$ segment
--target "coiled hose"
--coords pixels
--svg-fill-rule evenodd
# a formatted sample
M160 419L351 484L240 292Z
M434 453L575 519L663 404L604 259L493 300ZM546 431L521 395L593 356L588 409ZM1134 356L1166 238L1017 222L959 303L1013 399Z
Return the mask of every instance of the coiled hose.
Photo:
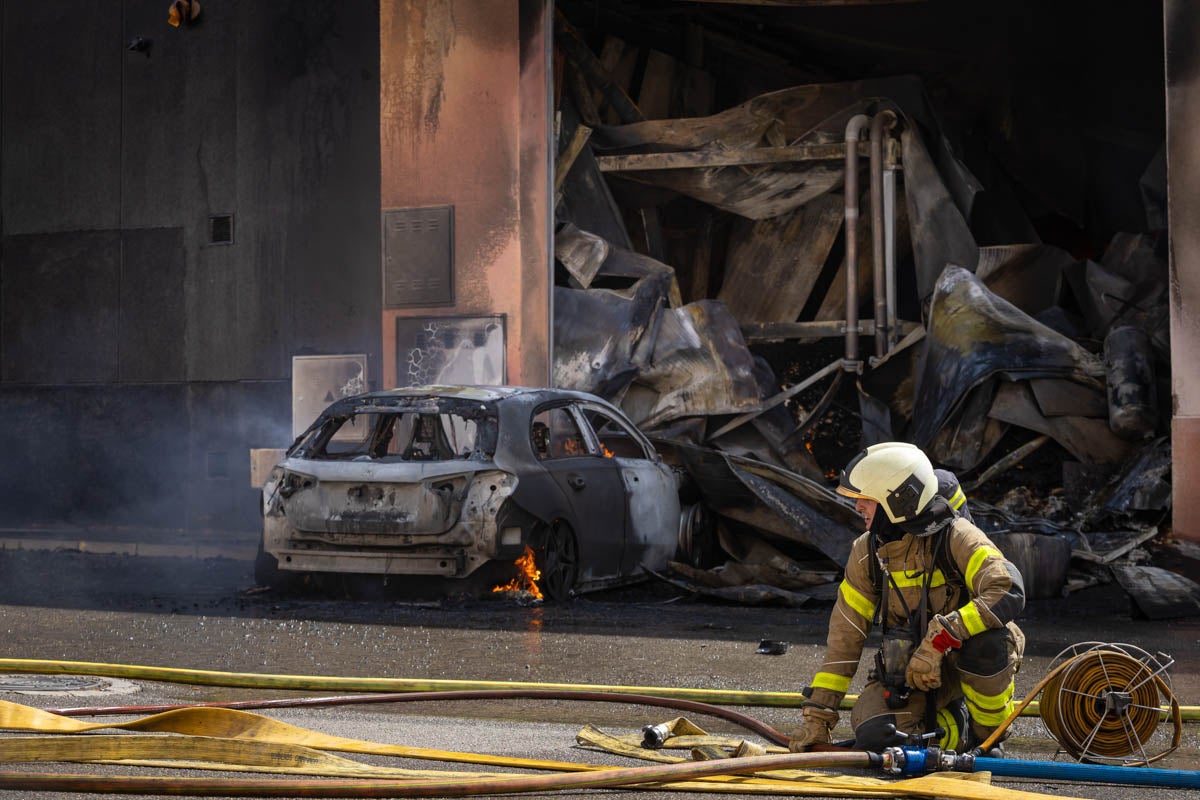
M986 752L996 744L1027 705L1041 692L1040 714L1047 731L1067 753L1079 761L1117 761L1129 766L1145 765L1161 759L1178 747L1182 736L1182 713L1165 674L1171 660L1163 661L1131 645L1119 644L1083 643L1067 648L1055 658L1059 662L1026 697L1005 721L980 747ZM1152 743L1159 723L1168 717L1173 721L1173 732L1168 743Z

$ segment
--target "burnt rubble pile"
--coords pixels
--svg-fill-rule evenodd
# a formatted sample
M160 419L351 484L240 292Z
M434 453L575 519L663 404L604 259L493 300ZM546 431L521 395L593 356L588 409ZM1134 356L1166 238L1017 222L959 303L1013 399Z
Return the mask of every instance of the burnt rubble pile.
M832 491L837 470L860 446L897 438L922 446L937 465L957 472L976 520L1024 571L1032 597L1057 596L1115 579L1150 617L1200 612L1200 586L1151 563L1150 551L1170 534L1168 277L1163 234L1116 233L1098 258L1081 257L1040 239L1014 195L989 191L956 155L917 77L798 85L753 96L712 114L711 80L695 69L637 57L612 35L597 50L560 14L556 35L562 63L556 196L555 385L596 393L618 404L686 478L681 538L692 558L664 578L694 591L742 602L802 603L831 595L860 522L851 505ZM648 113L655 89L688 101ZM643 71L637 103L627 93L637 63ZM1145 191L1148 217L1159 213L1160 191Z

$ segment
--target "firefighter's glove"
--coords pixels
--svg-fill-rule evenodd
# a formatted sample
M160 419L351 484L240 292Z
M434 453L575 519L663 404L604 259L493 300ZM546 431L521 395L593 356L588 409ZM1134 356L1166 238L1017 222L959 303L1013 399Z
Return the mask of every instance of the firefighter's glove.
M927 691L941 687L941 671L943 658L949 650L958 649L969 635L957 611L947 615L935 615L929 625L925 636L910 659L905 676L908 685L920 691Z
M815 744L828 744L832 742L831 732L838 722L839 715L836 710L814 703L809 702L802 705L802 725L795 730L789 741L788 745L791 752L807 752Z

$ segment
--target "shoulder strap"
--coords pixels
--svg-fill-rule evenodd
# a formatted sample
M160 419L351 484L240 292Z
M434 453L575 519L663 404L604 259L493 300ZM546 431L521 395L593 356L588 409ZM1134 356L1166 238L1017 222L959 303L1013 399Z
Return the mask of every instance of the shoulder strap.
M872 622L873 627L881 624L886 625L887 618L886 613L888 590L884 574L879 562L878 551L876 536L868 532L869 564L869 572L872 584L876 589L880 599L876 606L874 618Z
M969 592L969 587L966 586L965 577L954 560L951 549L953 521L937 534L939 540L935 545L935 566L942 571L948 584L961 586Z

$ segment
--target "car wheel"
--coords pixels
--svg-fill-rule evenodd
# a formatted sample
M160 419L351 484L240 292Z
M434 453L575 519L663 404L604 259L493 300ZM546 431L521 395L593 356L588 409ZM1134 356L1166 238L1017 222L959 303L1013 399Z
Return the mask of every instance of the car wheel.
M677 553L676 559L697 569L710 569L719 563L722 551L718 539L716 517L707 507L700 503L684 507L681 511Z
M254 566L254 577L257 585L268 587L275 590L286 591L295 588L299 582L299 577L296 573L279 569L277 559L272 555L266 552L260 538Z
M560 603L571 599L574 595L579 575L578 547L575 535L569 525L561 520L557 520L543 527L544 539L539 549L538 568L540 572L539 583L547 600Z

